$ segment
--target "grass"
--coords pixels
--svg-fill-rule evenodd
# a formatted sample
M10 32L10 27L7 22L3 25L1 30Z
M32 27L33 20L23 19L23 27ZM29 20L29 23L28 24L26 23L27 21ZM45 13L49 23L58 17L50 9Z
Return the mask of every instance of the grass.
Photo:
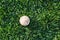
M0 40L60 40L60 1L58 0L0 0ZM29 16L31 21L29 25L25 27L21 25L20 26L19 20L21 16L22 16L25 15Z

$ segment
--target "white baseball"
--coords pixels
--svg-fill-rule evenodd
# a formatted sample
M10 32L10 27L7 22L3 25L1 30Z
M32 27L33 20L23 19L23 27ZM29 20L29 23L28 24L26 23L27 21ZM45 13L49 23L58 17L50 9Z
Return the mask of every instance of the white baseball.
M22 16L22 18L21 16L19 21L21 25L25 26L29 25L30 21L30 20L28 16Z

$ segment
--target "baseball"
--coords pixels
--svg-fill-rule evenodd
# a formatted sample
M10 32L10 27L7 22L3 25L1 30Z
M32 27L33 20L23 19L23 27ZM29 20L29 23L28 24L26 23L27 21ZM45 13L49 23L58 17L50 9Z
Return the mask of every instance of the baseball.
M28 16L22 16L22 18L21 16L19 21L21 25L25 26L29 25L30 21L30 20Z

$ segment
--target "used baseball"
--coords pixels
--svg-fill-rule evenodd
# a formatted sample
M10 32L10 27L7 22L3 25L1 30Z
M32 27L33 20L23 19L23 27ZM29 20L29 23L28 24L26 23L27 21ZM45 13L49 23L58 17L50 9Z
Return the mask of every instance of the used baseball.
M22 16L22 18L21 16L19 21L21 25L25 26L29 25L30 21L30 20L28 16Z

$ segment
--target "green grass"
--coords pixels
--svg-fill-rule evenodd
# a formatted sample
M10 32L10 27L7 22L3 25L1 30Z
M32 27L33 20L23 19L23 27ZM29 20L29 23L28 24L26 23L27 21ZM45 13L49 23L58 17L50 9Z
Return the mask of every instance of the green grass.
M60 40L60 0L0 0L0 40ZM26 15L30 17L30 21L31 20L29 25L25 27L21 25L20 26L19 20L21 16L24 16L22 15Z

